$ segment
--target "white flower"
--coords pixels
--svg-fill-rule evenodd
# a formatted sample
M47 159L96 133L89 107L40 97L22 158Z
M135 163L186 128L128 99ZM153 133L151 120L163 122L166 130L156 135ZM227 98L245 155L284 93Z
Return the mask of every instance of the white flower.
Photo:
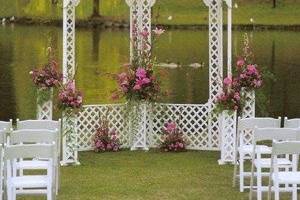
M236 2L234 5L235 8L238 8L238 4Z
M173 18L174 17L170 16L169 15L168 20L172 20Z
M33 71L30 71L29 74L32 75L33 73Z
M152 31L158 36L159 36L165 32L165 30L157 27Z
M254 19L252 18L250 18L250 22L253 23L254 21Z

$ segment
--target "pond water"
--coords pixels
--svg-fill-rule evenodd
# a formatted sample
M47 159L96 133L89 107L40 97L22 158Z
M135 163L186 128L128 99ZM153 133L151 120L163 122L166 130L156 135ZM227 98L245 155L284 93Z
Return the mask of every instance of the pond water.
M30 70L45 63L46 59L45 51L51 40L59 60L61 64L62 48L62 29L58 27L36 26L2 26L0 32L0 120L6 120L10 118L26 119L35 117L36 105L36 92L29 75ZM249 32L255 53L256 61L260 66L264 66L275 75L276 81L267 81L264 87L257 96L257 116L277 116L300 117L300 111L300 63L300 47L299 32L259 31L261 32ZM169 30L156 44L156 49L154 53L160 62L168 62L181 63L182 67L174 69L161 68L157 69L165 74L161 77L164 89L169 91L170 95L163 97L162 101L170 103L205 103L208 98L208 31L180 30ZM78 29L76 33L77 85L84 93L85 104L111 103L111 92L117 87L111 75L122 70L122 64L129 61L129 37L128 30L114 30ZM235 31L233 35L233 54L235 58L240 52L244 32ZM187 66L192 63L204 63L202 68L194 68Z

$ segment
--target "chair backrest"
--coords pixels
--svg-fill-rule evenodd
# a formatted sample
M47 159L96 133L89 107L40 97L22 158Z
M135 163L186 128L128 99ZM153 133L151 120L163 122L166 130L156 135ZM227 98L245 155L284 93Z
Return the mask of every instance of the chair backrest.
M2 144L6 143L6 131L4 130L0 130L0 144Z
M56 130L56 128L59 132L61 129L61 120L59 119L58 121L50 120L28 120L20 121L18 118L17 121L17 130L24 129L39 129Z
M2 121L0 121L0 132L1 130L10 131L12 128L12 120L8 121L10 122Z
M32 158L41 157L45 158L56 159L56 152L55 154L56 148L55 143L51 144L27 144L11 145L7 145L5 148L4 160L11 160L23 158Z
M280 128L281 126L281 118L279 117L278 119L272 118L243 118L243 119L239 117L238 120L238 133L240 145L247 144L251 144L253 139L253 132L255 128L255 127L260 128Z
M52 131L52 130L39 129L33 130L27 129L23 129L25 130L17 130L12 132L9 137L9 143L11 144L30 143L51 143L55 142L56 143L58 139L58 131L56 130Z
M272 148L272 153L273 155L290 154L300 154L300 141L273 141Z
M285 116L284 123L284 127L289 128L300 128L300 118L290 119L289 119L286 117Z
M254 144L260 141L271 140L283 141L282 140L294 141L297 139L298 129L286 128L257 128L257 126L254 130L254 135L253 140Z

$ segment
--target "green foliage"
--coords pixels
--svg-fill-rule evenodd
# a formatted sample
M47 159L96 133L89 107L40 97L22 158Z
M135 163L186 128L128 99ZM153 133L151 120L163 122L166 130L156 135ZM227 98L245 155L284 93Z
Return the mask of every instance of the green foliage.
M50 88L48 89L37 89L37 104L41 106L46 102L50 100L51 100L53 92L54 91Z

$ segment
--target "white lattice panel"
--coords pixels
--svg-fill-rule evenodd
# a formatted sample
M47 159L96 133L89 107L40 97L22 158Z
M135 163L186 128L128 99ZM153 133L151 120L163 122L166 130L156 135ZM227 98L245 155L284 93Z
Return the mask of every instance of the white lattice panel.
M77 152L79 147L77 143L78 133L76 128L76 124L77 118L76 120L76 115L71 112L63 112L63 122L62 120L63 134L63 159L61 162L62 165L75 164L79 163L78 162L78 154Z
M218 115L212 112L214 108L214 101L216 100L216 96L220 93L222 88L223 70L223 34L222 5L222 1L218 0L207 0L205 2L209 8L209 100L210 104L209 121L209 131L210 139L209 137L211 148L219 148L220 134Z
M109 122L110 130L115 129L119 134L118 136L120 140L124 147L129 147L129 134L127 134L127 128L125 120L126 111L125 104L117 104L113 105L98 105L84 106L83 111L78 114L77 119L77 125L78 139L79 151L90 150L92 149L92 138L96 131L99 127L99 120L102 119L107 118Z
M131 142L132 140L131 150L135 150L139 149L148 150L147 137L149 134L151 130L150 121L150 111L151 113L150 104L148 103L142 103L132 108L135 110L132 114L136 113L138 115L138 119L140 119L136 122L134 122L131 120L134 117L130 116L130 121L129 130L128 134L132 135ZM133 128L132 130L132 125L135 126L135 131ZM131 123L138 123L134 125Z
M41 95L39 91L37 93L38 97L37 98L37 119L42 120L52 120L53 106L52 100L53 98L53 89L50 89L50 99L42 104L41 106L39 103L39 95Z
M220 116L221 136L221 160L219 160L219 164L223 164L227 162L233 162L235 159L235 152L236 132L236 119L237 115L236 112L231 113L227 111L223 111L221 115Z
M147 123L145 124L147 137L146 143L151 147L158 147L161 137L161 131L164 124L169 121L176 121L179 127L183 132L189 142L188 149L209 150L216 150L216 148L211 148L210 139L208 128L209 108L208 104L201 105L181 104L155 104L151 109L147 109L148 111L146 118ZM123 147L129 147L137 141L139 141L135 147L144 147L145 143L144 136L142 133L138 139L130 138L131 134L128 130L127 113L126 104L117 104L115 105L100 105L84 106L84 110L78 114L77 121L77 129L79 150L82 151L92 149L92 137L99 125L99 116L103 116L108 112L108 119L110 124L110 128L114 128L118 131L120 139L123 144Z
M50 100L46 102L41 105L37 105L37 119L42 120L52 120L52 115L53 105L52 100Z
M63 83L66 83L74 78L75 70L75 6L78 5L79 1L64 0L63 3ZM63 138L63 157L62 164L78 164L77 149L78 151L77 141L76 122L72 118L74 117L68 117L69 114L63 113L63 128L62 132L64 133ZM66 133L71 133L67 136Z
M250 91L248 91L242 90L242 94L245 98L244 97L245 101L244 104L245 102L245 104L243 108L242 115L243 118L248 118L255 117L255 92L254 90Z

